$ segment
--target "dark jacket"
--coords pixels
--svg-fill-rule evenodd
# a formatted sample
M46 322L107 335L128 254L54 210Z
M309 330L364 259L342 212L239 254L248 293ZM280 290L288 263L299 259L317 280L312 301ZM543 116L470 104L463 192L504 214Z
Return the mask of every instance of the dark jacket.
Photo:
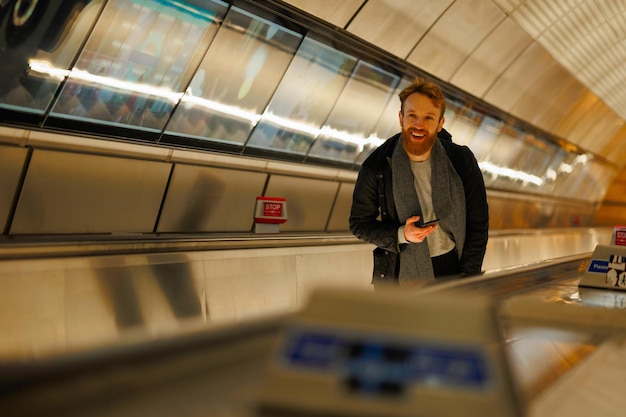
M351 212L349 220L351 232L358 238L378 246L374 251L374 268L373 281L397 282L400 264L399 259L398 228L405 223L405 219L399 220L393 197L391 159L394 148L401 135L397 134L383 143L363 162L355 185ZM484 181L476 160L470 148L452 143L450 134L443 128L438 137L463 184L466 204L466 237L463 252L460 256L461 273L468 275L480 274L488 238L489 214Z

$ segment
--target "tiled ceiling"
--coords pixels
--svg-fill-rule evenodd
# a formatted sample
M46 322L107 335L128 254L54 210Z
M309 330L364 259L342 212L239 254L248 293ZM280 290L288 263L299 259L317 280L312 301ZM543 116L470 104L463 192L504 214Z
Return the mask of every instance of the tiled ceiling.
M599 97L622 118L626 119L626 0L492 0L497 5L539 43L565 68Z

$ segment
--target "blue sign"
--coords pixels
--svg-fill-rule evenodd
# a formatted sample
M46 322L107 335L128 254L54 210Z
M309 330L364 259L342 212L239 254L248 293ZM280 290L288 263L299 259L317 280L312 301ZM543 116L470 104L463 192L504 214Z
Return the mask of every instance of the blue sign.
M609 264L608 260L604 260L592 259L588 267L587 272L594 273L600 273L605 274L607 273L609 268L608 269Z
M292 333L288 336L284 351L284 358L288 366L310 372L333 373L344 380L349 389L362 393L391 394L400 394L410 385L422 385L432 387L461 388L483 388L490 382L483 347L472 348L446 345L429 342L412 341L404 343L376 340L372 340L371 336L342 336L320 331L302 331Z

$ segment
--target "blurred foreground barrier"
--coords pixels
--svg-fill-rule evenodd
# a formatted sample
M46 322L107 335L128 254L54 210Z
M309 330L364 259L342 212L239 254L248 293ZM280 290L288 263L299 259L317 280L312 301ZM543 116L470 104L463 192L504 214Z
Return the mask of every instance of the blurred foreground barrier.
M522 416L523 412L510 377L494 307L488 298L472 293L471 297L462 293L428 294L373 293L322 290L314 294L307 305L288 323L269 366L267 378L259 397L259 412L268 415L318 415L406 417L411 416Z

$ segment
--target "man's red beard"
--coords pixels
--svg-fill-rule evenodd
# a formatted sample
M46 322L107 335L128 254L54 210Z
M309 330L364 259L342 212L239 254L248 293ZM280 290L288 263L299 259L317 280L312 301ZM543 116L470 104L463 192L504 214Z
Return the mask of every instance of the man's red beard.
M402 142L403 147L407 153L412 155L419 156L423 155L429 151L432 147L437 136L437 132L435 132L426 136L421 140L417 141L412 138L408 130L402 130L401 136Z

